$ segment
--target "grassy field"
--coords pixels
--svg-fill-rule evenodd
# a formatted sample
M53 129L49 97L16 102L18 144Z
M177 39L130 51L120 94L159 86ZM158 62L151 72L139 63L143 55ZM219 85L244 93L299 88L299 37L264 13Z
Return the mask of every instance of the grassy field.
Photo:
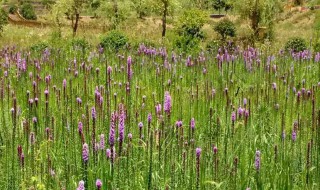
M231 43L216 50L184 53L174 48L173 43L177 37L175 25L177 18L171 16L168 21L168 32L166 38L161 38L161 18L149 17L142 19L131 17L120 24L118 29L128 36L130 44L117 50L97 46L110 29L105 20L83 17L77 36L73 38L69 21L63 19L62 36L58 36L57 27L29 27L10 24L5 26L0 44L0 168L0 189L25 189L29 190L56 189L98 190L117 189L247 189L320 190L320 54L312 50L316 40L319 14L316 10L302 12L296 11L284 11L275 23L275 38L271 41L256 42L256 47L248 47L240 40L246 38L250 32L248 23L234 13L227 15L237 26L236 47ZM306 50L298 52L283 49L288 39L299 36L305 39L308 46ZM206 37L201 43L203 50L210 41L218 39L212 27L218 21L208 18L202 28ZM50 22L49 15L43 15L39 20ZM88 44L74 43L77 39L84 39Z
M83 179L86 189L94 189L96 180L100 178L104 189L244 189L248 187L255 189L319 189L319 125L320 119L319 88L320 74L319 55L313 56L306 51L300 54L269 54L268 50L262 51L251 48L229 53L222 51L218 54L203 53L196 57L182 57L168 52L164 49L155 49L154 53L146 47L141 46L139 50L121 51L118 55L93 49L87 52L67 48L61 49L47 49L42 52L19 51L20 46L3 48L1 52L1 111L1 171L6 175L1 175L0 186L4 189L75 189Z

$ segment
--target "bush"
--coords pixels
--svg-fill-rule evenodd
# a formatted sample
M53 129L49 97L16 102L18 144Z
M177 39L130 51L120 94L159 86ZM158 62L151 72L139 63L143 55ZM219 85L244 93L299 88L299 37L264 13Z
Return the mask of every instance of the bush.
M219 48L219 42L215 40L213 40L208 42L207 42L206 46L206 50L210 52L216 52Z
M178 26L176 31L178 35L178 36L175 41L175 46L180 49L184 51L190 53L188 52L196 51L200 50L199 43L200 45L201 40L205 39L205 35L203 31L201 30L205 22L206 21L205 16L202 11L194 9L195 10L188 10L183 13L179 19Z
M24 3L21 8L21 14L25 19L32 20L36 20L37 18L36 14L35 13L34 9L32 5L28 3Z
M102 40L100 44L103 48L106 48L112 51L118 51L119 49L124 47L128 42L128 38L122 33L116 30L112 30L114 31L110 31Z
M96 10L100 7L101 3L99 0L94 0L93 2L92 0L91 7L93 10Z
M221 35L222 40L225 41L225 40L228 36L230 37L234 37L236 34L236 29L234 23L232 22L228 19L223 19L219 21L214 27L214 31Z
M74 38L76 39L72 39L71 44L73 48L73 49L77 50L81 50L84 51L90 48L90 45L88 41L83 38Z
M15 13L17 10L17 6L13 4L12 3L9 7L9 13L11 14L15 14Z
M2 9L0 9L0 32L4 31L3 30L4 24L5 26L8 22L8 16L6 12Z
M186 36L186 35L201 39L205 38L204 34L201 30L201 29L205 23L206 19L205 20L205 16L202 11L198 10L194 9L196 10L189 10L185 11L179 19L177 30L177 33L182 36Z
M39 43L34 44L29 48L33 51L36 52L40 52L41 53L48 47L50 46L45 42L41 42Z
M186 53L195 53L200 52L200 46L199 48L200 40L199 38L193 38L192 36L188 35L182 35L184 36L180 36L176 37L175 44L176 47L181 50L185 52Z
M317 42L313 45L313 48L314 52L320 52L320 42L319 41Z
M304 50L307 49L306 41L302 38L298 37L293 38L289 39L286 43L285 48L287 51L299 52Z

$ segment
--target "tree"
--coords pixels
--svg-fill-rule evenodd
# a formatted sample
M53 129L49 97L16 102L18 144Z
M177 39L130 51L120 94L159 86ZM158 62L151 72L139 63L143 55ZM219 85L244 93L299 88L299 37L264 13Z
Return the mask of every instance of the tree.
M138 16L138 18L143 19L143 17L144 17L149 14L149 10L148 8L149 4L148 0L132 0L132 5L133 9L137 12Z
M109 26L113 29L117 29L120 23L125 20L129 15L130 17L130 6L131 6L130 2L126 1L121 1L121 3L119 3L119 1L114 0L111 0L107 1L102 1L100 7L96 10L96 14L104 20L108 20L110 24Z
M236 9L237 9L242 18L251 20L250 21L250 26L253 32L254 38L258 37L259 30L259 26L262 24L268 25L270 28L274 21L275 17L281 10L282 5L281 4L281 0L240 0L235 2Z
M162 20L162 37L165 37L166 33L167 18L168 12L169 0L161 0L163 4Z
M166 35L167 22L167 18L169 15L173 15L176 10L177 7L179 7L178 2L174 0L153 0L151 5L152 9L153 12L159 15L161 15L162 27L162 37L165 37Z
M64 16L65 15L67 15L68 18L71 19L71 25L73 33L73 36L76 36L77 31L79 23L80 17L81 12L85 4L89 3L89 0L58 0L54 6L52 11L54 18L55 21L60 28L61 24L60 18Z
M221 9L223 9L224 8L226 4L224 0L214 0L213 3L213 7L214 9L219 11L219 16L221 13Z
M213 0L213 1L212 5L214 9L219 11L219 16L221 13L221 9L223 9L227 12L228 10L232 9L233 6L231 2L227 0Z

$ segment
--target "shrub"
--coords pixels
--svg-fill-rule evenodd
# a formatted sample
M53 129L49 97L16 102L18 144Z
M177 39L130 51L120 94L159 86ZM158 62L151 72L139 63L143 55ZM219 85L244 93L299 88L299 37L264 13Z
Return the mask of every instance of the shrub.
M225 41L225 40L228 36L230 37L234 37L236 34L236 29L234 23L232 22L228 19L223 19L219 21L214 27L214 31L218 33L220 35L221 35L222 40Z
M83 38L74 38L73 40L72 38L71 44L73 48L73 49L77 50L81 50L84 51L90 48L90 45L88 41Z
M11 14L15 14L15 13L17 10L17 6L13 4L12 3L9 7L9 13Z
M320 52L320 42L319 41L317 42L313 45L313 48L314 52Z
M36 52L43 52L49 45L45 42L42 42L34 44L29 48L33 51Z
M210 52L216 52L219 48L219 42L215 40L213 40L208 42L207 42L206 46L206 50Z
M299 52L304 50L307 49L306 41L302 38L298 37L294 37L296 38L292 38L287 41L285 47L286 50L289 51Z
M116 30L112 30L114 31L110 31L102 40L100 44L103 48L106 48L112 51L118 51L119 49L124 47L128 42L128 38L122 33Z
M205 16L202 11L194 9L195 10L188 10L183 13L179 19L178 26L176 31L178 35L178 36L175 41L175 46L180 49L186 52L197 51L200 49L199 45L201 41L201 40L205 39L205 35L203 31L201 30L205 22L206 21Z
M188 35L184 35L182 36L177 36L175 42L175 46L179 49L185 52L191 54L189 53L193 53L195 54L200 51L200 46L199 48L200 40L199 38L193 38L192 36Z
M21 14L25 19L32 20L36 20L37 18L36 14L35 13L34 9L32 5L28 3L24 3L21 8Z
M177 33L180 35L186 36L186 35L202 39L205 37L203 31L202 33L201 29L205 23L205 16L202 11L198 10L194 9L196 10L189 10L185 11L179 19L177 30Z
M5 26L8 22L8 16L6 12L2 9L0 9L0 32L4 31L3 30L4 24Z
M98 0L94 0L93 2L92 0L91 7L94 11L95 10L99 8L101 4L102 3Z

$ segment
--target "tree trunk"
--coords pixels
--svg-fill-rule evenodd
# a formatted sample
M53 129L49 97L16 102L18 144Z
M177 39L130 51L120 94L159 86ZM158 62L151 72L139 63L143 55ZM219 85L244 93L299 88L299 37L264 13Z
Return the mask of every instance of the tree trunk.
M162 24L162 37L165 37L166 33L166 23L168 11L168 0L162 0L164 7L163 11Z
M251 18L251 26L254 32L254 36L257 37L258 33L258 29L260 20L260 11L258 6L259 0L256 0L255 5L255 7L252 13Z
M74 25L73 26L73 37L77 36L76 35L76 34L78 27L78 23L80 18L80 14L76 11L75 17L76 16Z
M117 17L119 17L118 8L117 0L113 0L113 5L115 16L115 23L112 24L114 25L113 28L116 29L116 26L117 28L119 18Z

